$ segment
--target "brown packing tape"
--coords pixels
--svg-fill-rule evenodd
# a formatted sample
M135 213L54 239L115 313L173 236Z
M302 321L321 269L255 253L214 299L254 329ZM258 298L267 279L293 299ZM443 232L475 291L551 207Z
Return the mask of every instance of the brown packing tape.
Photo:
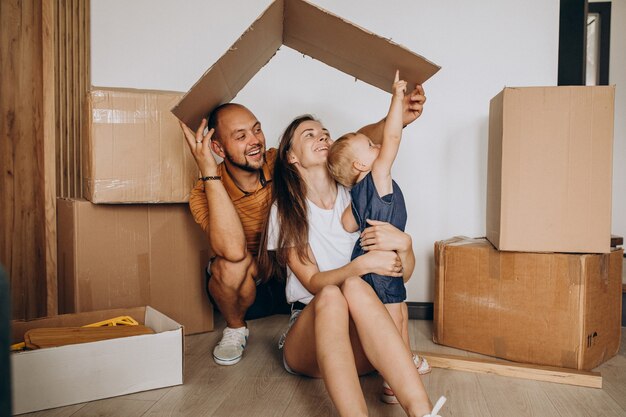
M609 280L610 258L610 256L601 256L600 259L600 277L602 281L605 286L608 286Z
M444 241L436 241L434 245L435 278L433 324L433 333L432 338L435 343L443 343L444 334L443 333L443 310L444 280L444 266L442 265L444 245Z

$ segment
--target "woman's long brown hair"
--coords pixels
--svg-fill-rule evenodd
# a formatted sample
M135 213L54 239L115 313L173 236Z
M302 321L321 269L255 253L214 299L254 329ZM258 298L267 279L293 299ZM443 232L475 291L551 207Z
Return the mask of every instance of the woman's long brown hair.
M300 116L293 120L283 133L279 144L272 182L272 202L277 204L279 231L276 251L267 251L267 221L264 229L258 261L259 266L262 276L284 278L284 271L280 271L287 265L287 253L290 248L294 247L301 262L312 262L307 251L309 225L306 198L306 185L295 166L288 161L288 154L291 148L295 131L304 121L318 121L312 116L307 114Z

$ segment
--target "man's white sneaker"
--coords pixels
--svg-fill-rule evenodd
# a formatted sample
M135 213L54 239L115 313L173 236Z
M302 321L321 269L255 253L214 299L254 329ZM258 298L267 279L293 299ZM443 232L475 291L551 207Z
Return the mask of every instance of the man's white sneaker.
M214 361L220 365L233 365L239 362L243 356L243 352L246 346L249 333L248 327L234 328L225 327L222 338L218 344L214 348L213 353Z

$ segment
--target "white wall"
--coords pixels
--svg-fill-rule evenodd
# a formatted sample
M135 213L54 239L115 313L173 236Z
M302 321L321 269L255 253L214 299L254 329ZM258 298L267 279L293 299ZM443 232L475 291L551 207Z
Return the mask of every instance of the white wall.
M611 41L610 52L609 83L616 85L615 110L614 151L613 168L613 233L621 236L626 237L626 0L613 0L611 8Z
M401 151L395 165L394 176L403 189L409 210L408 232L413 236L417 264L413 278L408 285L408 301L431 301L433 284L433 242L457 235L484 236L485 220L488 115L489 100L505 86L557 85L559 0L484 0L473 2L462 0L435 1L417 0L399 0L387 3L374 0L313 0L316 4L382 36L388 37L442 66L442 70L425 84L428 101L423 117L405 130ZM92 0L92 85L186 91L237 38L269 4L269 0L194 1L154 0ZM283 46L277 54L240 93L235 100L248 106L262 122L270 146L276 144L278 136L291 119L302 113L314 113L336 136L382 118L388 106L389 95Z

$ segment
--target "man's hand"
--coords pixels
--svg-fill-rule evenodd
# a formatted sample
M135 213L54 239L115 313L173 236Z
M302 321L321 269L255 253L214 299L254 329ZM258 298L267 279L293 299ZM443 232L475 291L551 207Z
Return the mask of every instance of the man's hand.
M426 99L423 87L420 85L416 85L415 89L409 94L404 97L403 108L403 127L411 123L421 116Z
M210 146L211 140L214 133L214 129L209 130L206 135L202 135L207 124L207 120L203 118L201 125L195 133L185 124L183 122L179 121L181 127L184 133L186 141L202 175L203 176L208 176L215 175L217 171L217 163L211 151Z
M368 219L366 220L369 225L361 234L361 246L364 251L380 250L387 251L408 251L412 245L412 239L408 234L398 229L390 223Z

